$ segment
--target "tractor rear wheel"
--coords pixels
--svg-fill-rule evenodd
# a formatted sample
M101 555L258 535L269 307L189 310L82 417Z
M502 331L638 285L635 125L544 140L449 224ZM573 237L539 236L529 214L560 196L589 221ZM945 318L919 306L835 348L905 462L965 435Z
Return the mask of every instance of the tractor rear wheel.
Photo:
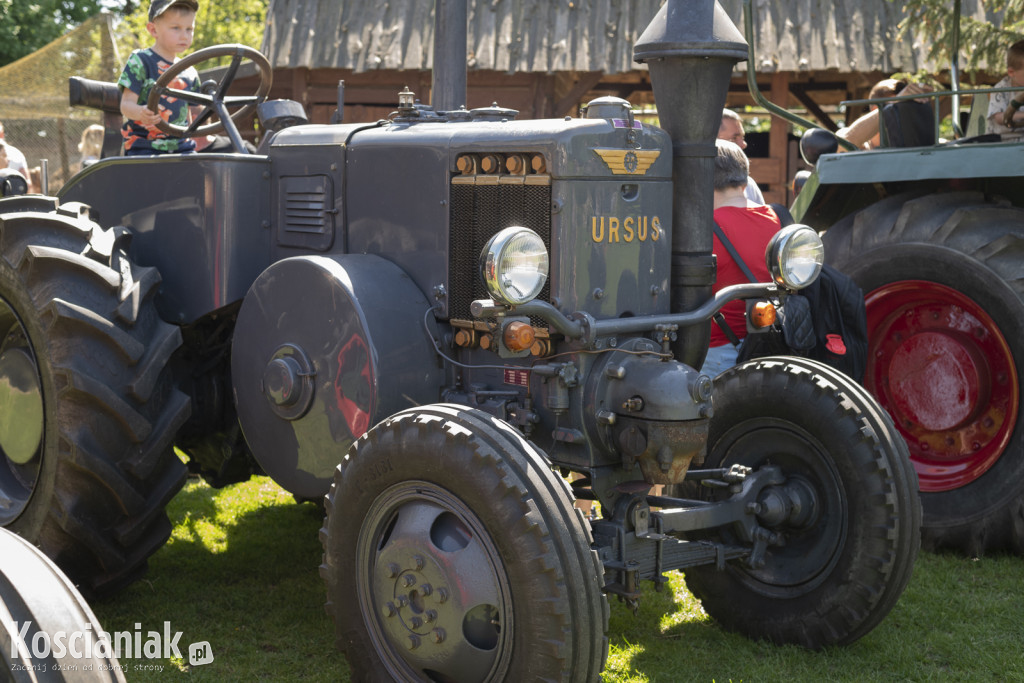
M1024 554L1024 424L1019 381L1024 362L1024 209L992 202L976 192L921 196L905 195L890 197L841 221L824 235L829 262L855 279L866 295L870 355L864 384L890 414L907 443L920 482L924 512L923 544L926 549L950 549L976 556L999 550Z
M335 621L339 647L347 656L355 678L364 681L596 681L607 655L608 604L602 593L603 572L582 513L573 507L568 485L552 471L541 454L508 425L482 412L455 405L440 404L401 411L370 430L353 445L326 498L327 516L321 534L325 553L321 573L327 584L327 609Z
M706 468L776 466L786 483L766 489L758 503L759 524L771 534L762 561L729 563L722 569L705 565L685 571L686 583L710 616L727 628L754 638L815 649L852 642L869 632L889 613L909 581L920 543L920 510L916 482L906 448L887 415L864 389L846 375L813 360L769 356L736 366L714 378L714 416L710 422ZM740 531L727 526L703 534L727 545L747 544ZM697 494L712 501L732 495L723 489L701 488Z
M185 467L172 450L173 435L188 416L189 401L174 387L166 365L181 341L179 329L160 321L152 301L160 279L155 269L135 267L121 248L123 231L102 229L90 219L85 205L67 204L58 208L54 199L35 197L0 203L0 524L37 545L86 593L116 589L134 579L146 566L147 558L167 540L171 528L163 508L184 483Z

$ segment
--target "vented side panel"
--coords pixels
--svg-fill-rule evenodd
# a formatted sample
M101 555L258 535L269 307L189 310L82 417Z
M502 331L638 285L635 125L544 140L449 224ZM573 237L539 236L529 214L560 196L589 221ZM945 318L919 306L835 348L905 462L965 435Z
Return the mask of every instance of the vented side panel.
M278 201L277 231L279 244L285 246L300 247L323 251L329 249L333 243L334 235L334 218L336 214L333 183L331 177L324 175L312 175L310 176L284 176L280 179Z

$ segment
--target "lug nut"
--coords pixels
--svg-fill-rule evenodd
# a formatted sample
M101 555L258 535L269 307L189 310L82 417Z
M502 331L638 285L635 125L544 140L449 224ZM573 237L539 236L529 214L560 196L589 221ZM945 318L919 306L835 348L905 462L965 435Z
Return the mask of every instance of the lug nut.
M383 607L383 612L385 617L391 617L393 616L398 612L393 602L389 602Z
M435 628L433 631L434 642L438 644L442 643L446 636L444 629L440 628Z
M411 587L416 581L415 577L408 574L403 577L403 582L406 587Z
M437 612L434 610L426 610L425 615L425 619L427 623L433 623L437 618Z
M397 564L393 563L389 563L385 569L386 575L390 578L394 578L399 574L400 570Z
M421 585L419 589L421 593L425 596L431 595L433 589L429 582Z
M448 590L443 587L437 589L436 595L436 599L439 604L443 604L447 600L448 596Z
M412 558L412 563L416 571L418 571L423 569L425 565L425 559L420 555L414 555Z
M423 625L423 620L419 617L414 617L410 619L410 623L413 629L420 629Z
M420 646L420 640L419 636L410 633L407 646L409 650L413 650Z
M408 605L408 600L406 596L402 595L397 598L398 609L402 609Z

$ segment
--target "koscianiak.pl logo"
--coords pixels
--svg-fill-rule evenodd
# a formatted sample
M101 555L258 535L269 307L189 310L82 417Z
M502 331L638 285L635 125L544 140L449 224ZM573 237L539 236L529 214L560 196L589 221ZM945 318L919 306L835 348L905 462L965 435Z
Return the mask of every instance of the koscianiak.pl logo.
M172 632L170 622L164 620L162 632L149 630L143 632L141 623L134 623L135 630L109 633L105 631L93 631L87 627L85 631L59 631L51 633L35 628L32 621L15 623L10 646L10 657L13 662L35 662L58 661L61 669L83 668L91 666L96 659L118 658L121 670L132 670L140 667L151 668L152 662L130 662L127 660L165 660L173 658L184 659L179 646L183 633L179 631ZM193 642L188 647L188 665L195 666L211 663L214 659L210 642ZM25 664L26 668L42 666L40 664ZM81 667L73 660L83 660Z

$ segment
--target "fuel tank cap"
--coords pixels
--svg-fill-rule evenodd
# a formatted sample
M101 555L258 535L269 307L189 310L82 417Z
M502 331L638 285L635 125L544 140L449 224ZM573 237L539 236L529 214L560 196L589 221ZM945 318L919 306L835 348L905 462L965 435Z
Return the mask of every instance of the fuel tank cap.
M618 119L627 117L631 109L631 105L629 101L619 97L613 96L602 96L592 100L584 106L583 110L585 118L592 119Z
M519 112L518 110L501 107L494 101L491 106L487 107L475 108L469 111L473 121L491 121L514 120Z

